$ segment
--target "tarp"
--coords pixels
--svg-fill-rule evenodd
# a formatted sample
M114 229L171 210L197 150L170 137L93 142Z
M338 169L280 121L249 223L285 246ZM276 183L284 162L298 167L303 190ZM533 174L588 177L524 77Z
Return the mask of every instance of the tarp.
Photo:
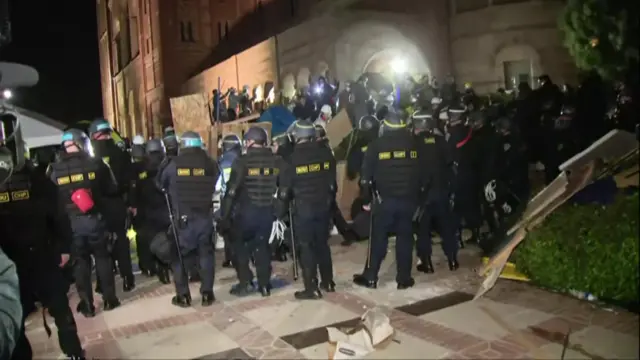
M271 131L271 136L273 137L281 134L285 132L295 120L294 115L285 107L280 105L276 105L271 107L263 112L263 113L257 121L258 122L269 122L272 124Z
M31 149L44 146L59 145L63 131L66 125L41 114L25 109L19 108L14 106L13 108L21 115L19 119L22 136L27 147Z

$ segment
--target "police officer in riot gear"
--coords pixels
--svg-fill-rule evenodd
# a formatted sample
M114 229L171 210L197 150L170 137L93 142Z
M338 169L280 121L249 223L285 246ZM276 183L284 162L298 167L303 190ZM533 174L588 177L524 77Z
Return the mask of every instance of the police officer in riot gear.
M380 121L375 116L371 115L367 115L360 118L358 122L357 133L357 140L353 150L347 155L347 177L352 180L356 178L360 172L367 146L378 137Z
M163 194L155 185L154 181L158 173L159 167L165 156L165 150L162 141L157 139L152 139L147 142L145 151L146 155L140 163L134 184L131 199L131 204L136 217L137 233L136 240L137 244L136 248L138 255L140 269L144 275L149 276L157 275L160 282L166 284L170 283L168 267L157 260L151 252L150 245L155 235L161 232L166 232L170 224Z
M373 205L372 232L370 243L369 265L362 274L354 276L354 284L376 289L380 266L387 252L388 234L394 232L396 236L396 255L397 271L396 280L398 289L407 289L415 284L411 274L413 250L413 232L412 219L420 204L426 182L426 178L420 158L420 148L416 139L407 129L406 123L396 112L389 112L380 127L380 137L371 143L366 151L360 179L361 196L365 201L365 208L370 210Z
M178 155L178 153L179 145L177 135L172 131L165 134L162 141L163 141L166 151L167 158L168 157L173 157Z
M107 233L107 225L103 216L106 198L118 194L119 188L111 169L98 159L94 159L88 152L89 140L81 130L69 129L63 134L62 143L65 153L61 154L60 159L51 165L49 176L58 189L59 201L64 207L72 228L73 236L71 249L74 262L74 275L77 291L81 300L76 309L88 318L94 316L95 312L91 282L91 254L95 260L97 277L101 279L105 311L118 307L120 303L116 296L114 284L113 266L110 256L111 241Z
M238 136L234 134L224 136L220 144L222 153L219 161L220 173L216 185L216 192L220 194L220 198L222 199L226 191L227 186L226 185L230 178L233 164L242 154L242 141ZM232 267L232 243L229 239L230 233L224 234L225 248L224 246L225 259L222 265L223 267L228 268ZM214 215L214 218L218 219L221 217L219 209Z
M294 145L290 135L288 132L286 132L277 136L273 137L272 142L273 148L275 154L281 157L286 161L290 156L294 149Z
M457 257L458 245L456 237L456 226L450 202L451 189L450 184L453 176L452 161L448 151L446 141L443 136L437 134L437 121L430 111L417 111L412 116L413 129L421 149L419 153L423 155L420 162L427 172L428 189L425 204L423 204L418 218L419 224L418 239L416 243L416 250L421 263L417 266L417 270L427 273L433 273L434 269L431 261L432 249L431 237L432 225L435 221L439 233L442 239L442 247L451 267L457 266Z
M35 300L40 301L54 318L58 332L58 339L61 350L69 357L76 359L83 359L83 351L78 337L76 324L69 306L66 291L66 282L61 269L68 261L70 256L69 229L62 229L68 225L68 221L59 221L57 194L57 190L42 172L35 170L29 162L14 172L6 183L0 184L0 222L10 225L4 228L0 244L3 251L15 262L20 282L20 295L23 311L23 322L35 305ZM13 359L32 359L32 350L23 326L13 353ZM50 237L51 230L55 235L55 239ZM51 225L56 225L52 230Z
M130 181L134 179L131 159L128 153L119 148L113 141L111 137L112 127L105 119L96 119L90 125L88 131L92 140L91 144L96 157L101 158L104 163L111 168L118 184L118 191L104 198L104 214L109 232L116 238L113 250L113 256L117 262L123 281L123 291L131 291L135 286L135 280L133 273L129 241L126 236L127 208L127 201L126 197L129 193Z
M144 138L140 135L136 135L132 141L131 150L130 148L131 157L134 162L139 162L143 160L145 156L145 143Z
M335 292L335 284L333 280L333 267L331 253L328 241L330 233L329 225L337 188L336 179L336 162L334 156L329 148L314 141L316 134L315 129L311 121L295 121L292 133L295 143L295 148L289 163L281 174L279 181L278 199L283 203L278 216L282 219L288 207L292 211L293 227L296 238L296 244L299 248L304 290L295 292L296 299L317 299L322 296L320 288L328 292ZM319 286L317 276L318 269L321 279Z
M270 279L271 275L271 253L269 245L269 239L274 219L274 205L278 176L283 161L268 146L268 134L262 127L252 127L245 133L244 138L246 153L234 162L221 209L221 217L219 221L219 228L232 230L233 252L239 283L232 287L230 293L237 296L244 296L254 292L253 275L249 267L250 256L254 256L259 290L262 296L269 296L271 291Z
M175 220L174 226L178 235L179 247L175 249L176 253L172 262L172 266L177 295L172 298L172 304L182 307L187 307L191 305L191 298L189 292L187 275L184 269L191 269L194 262L199 259L199 266L201 282L200 292L202 297L202 306L210 306L215 300L213 291L214 275L214 247L212 240L214 233L212 218L213 197L215 190L215 182L219 174L219 170L216 164L207 154L203 148L203 143L199 134L190 131L184 133L180 139L181 147L177 156L171 159L166 166L158 175L158 181L161 188L169 195Z

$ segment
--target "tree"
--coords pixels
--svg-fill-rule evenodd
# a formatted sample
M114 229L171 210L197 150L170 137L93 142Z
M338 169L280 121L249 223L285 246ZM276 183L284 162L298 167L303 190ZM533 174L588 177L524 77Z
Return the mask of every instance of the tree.
M636 77L640 55L638 45L638 10L639 6L637 1L631 0L569 0L560 19L560 24L565 36L564 43L575 60L578 67L584 70L595 70L604 78L608 80L630 80L629 76Z

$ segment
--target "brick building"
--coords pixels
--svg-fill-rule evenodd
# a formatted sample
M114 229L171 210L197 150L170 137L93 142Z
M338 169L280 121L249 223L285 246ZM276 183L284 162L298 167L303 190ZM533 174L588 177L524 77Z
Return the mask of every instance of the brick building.
M341 81L354 79L364 71L372 71L388 65L390 58L402 56L410 60L413 72L429 73L440 78L451 72L462 82L471 81L479 91L494 90L498 87L509 87L516 81L532 81L534 76L547 72L558 82L574 80L575 70L561 40L555 20L564 2L560 0L397 0L391 1L369 0L97 0L104 111L106 117L125 134L158 134L163 126L171 122L170 98L196 93L210 94L220 80L223 88L248 86L255 87L268 81L284 90L307 81L309 76L327 71Z

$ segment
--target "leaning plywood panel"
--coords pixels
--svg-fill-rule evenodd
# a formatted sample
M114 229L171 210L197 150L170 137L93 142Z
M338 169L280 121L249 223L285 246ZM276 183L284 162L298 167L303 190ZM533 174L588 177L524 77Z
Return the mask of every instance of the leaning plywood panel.
M174 98L170 98L170 102L174 127L178 135L188 131L195 131L199 133L205 142L209 137L209 130L211 126L208 103L206 94L202 93L198 93Z

